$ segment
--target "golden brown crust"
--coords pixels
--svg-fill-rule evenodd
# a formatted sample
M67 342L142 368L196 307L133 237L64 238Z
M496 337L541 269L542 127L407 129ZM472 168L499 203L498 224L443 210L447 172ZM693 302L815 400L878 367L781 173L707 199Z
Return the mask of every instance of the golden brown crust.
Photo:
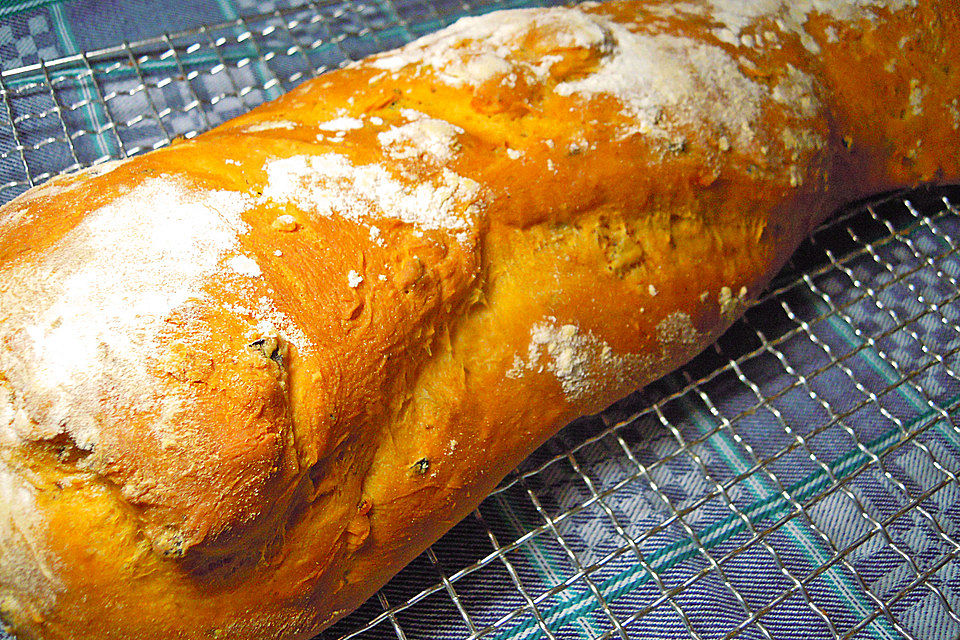
M53 180L0 209L0 614L23 638L307 637L349 611L475 506L509 469L574 416L596 410L674 368L715 339L763 287L809 230L839 203L895 187L959 178L960 76L952 70L959 12L946 1L844 3L812 12L807 3L624 2L486 16L325 76L202 136L143 156Z

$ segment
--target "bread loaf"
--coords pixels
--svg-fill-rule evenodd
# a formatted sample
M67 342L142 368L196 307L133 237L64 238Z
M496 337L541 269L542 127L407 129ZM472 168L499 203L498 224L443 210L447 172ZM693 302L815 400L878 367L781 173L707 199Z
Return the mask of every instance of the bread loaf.
M201 136L143 155L51 179L0 209L0 616L20 638L307 638L349 612L472 509L520 460L576 415L595 411L685 362L724 331L766 284L806 234L839 204L884 190L960 178L959 8L951 0L700 0L675 3L649 0L503 12L463 20L434 35L332 72Z

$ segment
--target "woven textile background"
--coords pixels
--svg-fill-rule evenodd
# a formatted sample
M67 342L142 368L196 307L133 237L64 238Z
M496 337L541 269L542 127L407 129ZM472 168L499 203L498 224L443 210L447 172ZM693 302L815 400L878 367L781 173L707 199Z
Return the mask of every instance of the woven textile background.
M937 640L960 637L960 373L960 189L894 195L841 213L819 230L765 295L719 343L685 367L600 415L579 420L528 458L477 510L355 613L324 634L322 638L487 638L499 640L629 638L911 638ZM65 1L37 0L0 5L0 203L57 173L165 145L178 136L195 135L349 59L394 46L467 15L525 3L430 0L333 3L302 0Z

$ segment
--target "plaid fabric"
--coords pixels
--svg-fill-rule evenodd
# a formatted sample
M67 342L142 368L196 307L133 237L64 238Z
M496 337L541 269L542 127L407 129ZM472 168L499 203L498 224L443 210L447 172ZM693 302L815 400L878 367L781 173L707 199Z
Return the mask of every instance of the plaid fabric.
M847 212L814 235L764 298L719 343L684 368L601 415L576 421L524 462L478 510L403 571L382 592L322 637L531 639L536 638L913 638L932 640L960 637L960 426L960 267L957 192L918 193ZM0 6L0 62L5 70L0 131L0 202L57 173L143 151L203 131L343 62L408 41L464 15L521 4L448 0L323 4L302 0L32 1Z

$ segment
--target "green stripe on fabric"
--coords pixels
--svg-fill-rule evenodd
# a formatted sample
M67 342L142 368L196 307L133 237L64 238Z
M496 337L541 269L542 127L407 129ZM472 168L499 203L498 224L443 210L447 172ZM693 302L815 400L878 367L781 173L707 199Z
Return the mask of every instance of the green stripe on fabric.
M931 400L926 398L898 371L872 348L865 344L858 355L908 404L919 412L930 410L939 411ZM838 313L832 313L832 309L817 295L813 292L807 298L820 316L824 316L833 331L851 348L859 348L862 342L853 326ZM936 433L960 452L960 433L951 425L939 420L934 427ZM951 247L944 239L936 237L941 249L947 250ZM916 230L920 223L914 226L911 232ZM898 326L902 324L898 318Z
M390 0L381 0L376 3L378 4L386 14L390 16L393 23L398 26L391 29L391 31L401 31L404 35L404 39L409 42L416 37L408 28L401 19L394 3ZM431 20L430 23L435 23L436 21ZM439 25L434 29L440 29Z
M872 455L880 457L899 444L901 436L899 428L892 429L864 445L869 454L859 449L849 452L826 465L837 480L842 482L870 464ZM580 617L600 606L591 593L579 589L575 598L546 610L544 618L551 631L556 632ZM645 555L646 563L659 575L699 554L697 544L689 539L682 539ZM633 591L653 579L639 563L598 584L601 595L609 602ZM743 512L754 527L768 521L782 519L794 510L790 501L778 493L750 504ZM733 514L703 529L698 535L703 546L709 549L748 530L738 514ZM824 470L817 470L786 489L797 502L802 503L823 495L832 485L831 474ZM495 640L526 640L540 631L537 622L526 620L493 636ZM909 423L910 429L927 424L938 425L937 412L930 412Z
M935 409L935 405L930 401L926 399L887 362L871 349L864 349L863 356L877 374L881 376L908 404L919 411L925 409ZM960 434L950 425L941 420L934 427L935 431L955 448L960 450ZM850 344L858 344L853 341L855 334L854 330L845 320L838 318L831 318L830 322L833 327L842 338Z
M861 337L847 320L831 309L813 289L803 288L799 291L817 316L823 318L833 334L841 338L851 351L856 353L856 358L866 364L878 375L890 385L901 380L901 376L875 352L872 346ZM833 570L842 575L842 581L835 581L835 586L859 614L863 615L872 608L872 604L865 596L860 588L849 579L842 567L834 566ZM937 415L938 413L930 403L918 402L915 393L912 397L901 384L894 388L919 415ZM869 628L874 634L886 638L891 637L896 638L901 636L891 628L886 618L878 617L871 622ZM819 562L825 562L832 554L816 539L816 546L820 551L814 555L824 556ZM941 421L936 421L933 427L938 432L941 428ZM851 383L857 382L851 371ZM892 432L902 433L899 426ZM827 352L832 359L836 356L831 352Z
M195 65L212 67L220 62L215 55L207 52L201 52L179 56L186 66ZM174 74L179 72L176 62L162 61L139 61L139 67L145 71L169 71ZM40 73L32 73L28 74L19 74L7 80L7 84L15 87L30 84L35 84L45 82L44 76ZM104 73L112 78L119 79L129 78L138 76L136 70L128 66L113 66L109 71ZM81 77L89 74L85 68L65 68L56 70L56 77ZM223 55L224 60L228 62L236 62L253 57L251 53L241 55Z
M544 547L543 543L534 538L527 544L519 545L516 550L527 558L528 565L535 569L541 580L550 585L556 585L562 582L561 576L563 572L551 560L551 556ZM513 530L514 536L519 537L537 526L523 522L523 518L513 507L510 501L504 499L499 493L495 498L494 503L509 527ZM599 634L590 621L585 618L575 621L579 623L580 631L579 637L583 640L596 638ZM576 594L565 591L558 595L566 602L576 599Z
M408 29L397 26L384 29L380 32L382 37L391 36L398 33L405 38L423 35L446 25L437 20L428 20L412 25ZM214 54L204 51L200 51L188 54L181 54L180 58L186 66L214 66L220 62ZM175 62L164 60L144 60L138 65L145 71L169 71L173 73L179 72ZM44 76L40 73L25 73L6 79L7 84L13 87L45 82ZM240 53L223 52L221 55L225 61L230 63L245 60L252 60L258 63L256 53L251 46ZM136 71L125 65L112 66L109 74L113 77L121 78L136 76ZM82 76L88 73L85 68L67 68L56 69L56 77L73 76ZM519 0L512 2L505 2L497 9L516 8L523 8L542 5L542 3ZM286 54L287 49L283 47L273 50L264 48L262 53ZM325 42L307 51L316 51L333 45ZM462 12L451 16L450 21L473 14ZM78 53L75 43L70 53ZM52 2L56 0L36 0L44 2ZM262 73L262 69L257 70Z
M89 84L95 81L90 75L78 75L75 79L86 102L86 106L83 111L85 115L86 124L93 133L96 146L101 157L116 158L119 154L114 145L108 145L100 131L105 129L108 118L104 112L106 106L101 104L94 89ZM59 40L69 54L76 54L80 51L68 20L64 16L62 6L57 2L50 7L50 15ZM55 90L51 87L51 91Z
M272 70L268 68L268 63L258 54L254 45L249 44L250 53L243 56L236 56L237 60L247 58L253 62L251 68L261 88L265 85L268 77L276 77ZM227 20L241 20L241 15L235 9L231 0L217 0L217 4L220 8L223 17ZM277 98L284 93L280 85L264 89L265 96L269 100ZM234 33L238 38L242 34L238 31ZM231 62L234 60L229 60L221 54L225 61ZM244 48L248 48L248 44L244 43Z
M17 2L6 2L0 1L0 18L9 17L24 12L32 10L51 4L58 4L61 0L26 0Z
M754 465L725 429L715 429L718 425L684 397L682 401L702 434L717 431L705 441L724 461L737 477L750 470ZM856 615L865 617L871 609L869 600L842 566L835 565L823 573L824 578L839 598L852 608ZM824 546L823 540L801 523L792 519L785 523L783 528L803 556L814 566L822 566L833 556L832 552ZM754 473L745 477L743 486L756 498L780 494L780 488L761 473ZM900 636L888 625L886 620L877 618L867 627L872 635L883 640L894 640Z

